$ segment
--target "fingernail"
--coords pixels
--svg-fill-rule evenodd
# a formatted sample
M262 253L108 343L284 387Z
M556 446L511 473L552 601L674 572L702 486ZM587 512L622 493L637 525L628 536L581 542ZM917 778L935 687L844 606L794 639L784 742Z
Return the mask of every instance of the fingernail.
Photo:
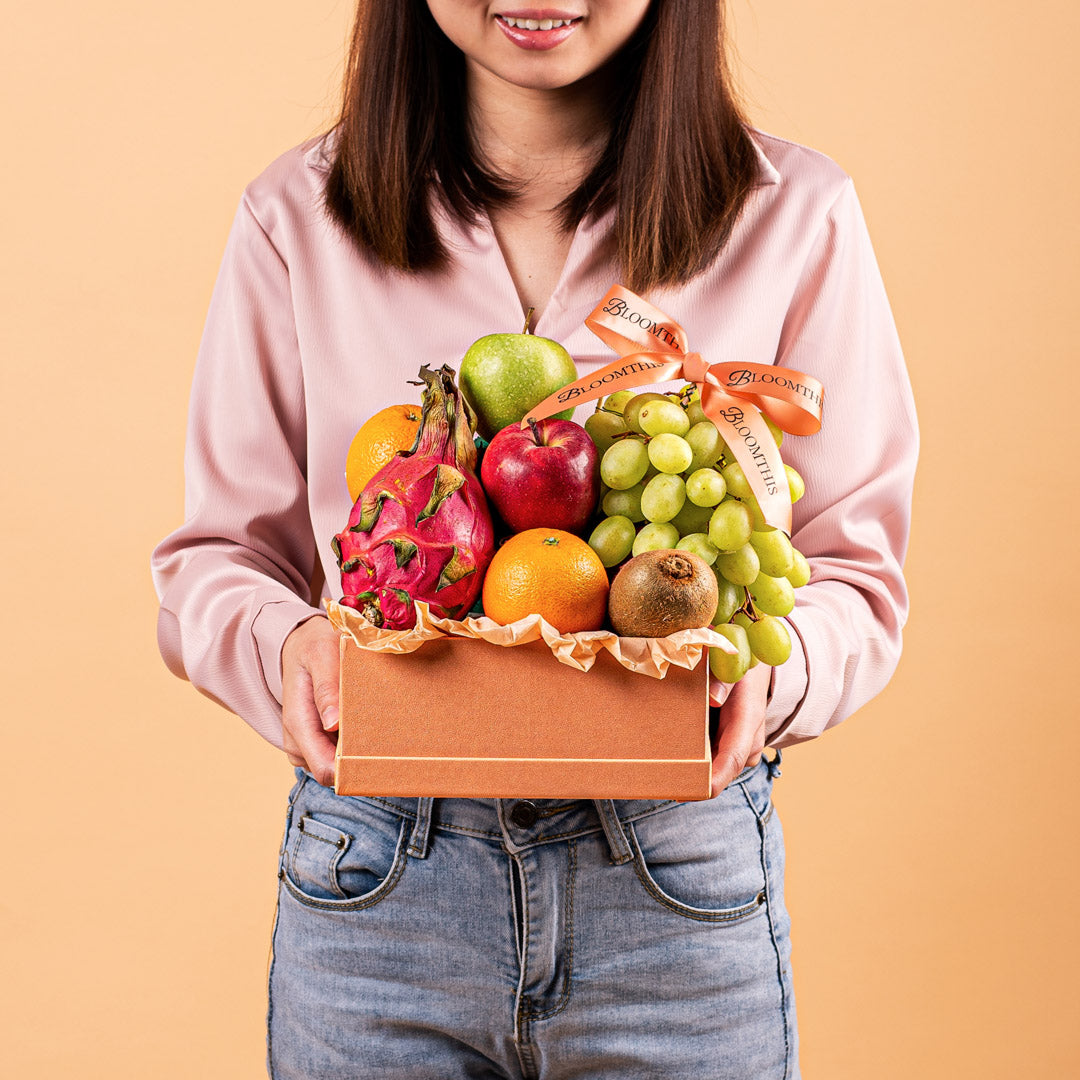
M337 728L339 720L339 712L337 706L328 707L322 717L322 723L325 730L329 731Z

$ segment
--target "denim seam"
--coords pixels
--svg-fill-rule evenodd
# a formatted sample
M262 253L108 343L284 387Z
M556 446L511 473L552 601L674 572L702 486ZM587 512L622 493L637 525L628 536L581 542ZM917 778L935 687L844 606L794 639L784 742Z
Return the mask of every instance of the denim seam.
M338 879L338 866L348 846L348 842L345 846L334 845L335 851L330 860L328 867L328 878L334 891L338 893L342 899L348 898Z
M628 824L638 821L675 807L684 805L682 800L665 800L644 810L624 816L618 813L617 799L616 802L616 814L622 824ZM753 769L747 769L745 774L733 780L728 786L729 788L746 784L752 775Z
M392 812L401 816L415 821L416 813L405 809L396 804L377 796L363 796L364 800L377 803Z
M542 844L562 840L575 839L604 830L601 824L595 825L584 825L561 832L539 834L532 840L519 846L522 850ZM635 820L640 817L656 811L646 811L642 815L638 815L633 818L620 819L626 821Z
M603 825L584 825L564 832L537 835L534 839L517 846L519 850L524 850L550 842L568 839L575 839L603 831ZM616 810L616 815L623 825L637 821L682 804L676 800L667 800L657 805L622 818ZM481 835L491 836L502 841L502 834L489 833L471 830ZM469 831L464 827L445 824L439 827L458 829L462 831ZM738 783L745 784L745 778Z
M299 845L303 836L302 832L298 831L295 836L292 843L289 847L282 870L283 875L287 874L295 865L297 861Z
M436 831L443 829L466 834L502 840L502 832L493 832L476 828L440 821L433 813L432 822L432 829ZM376 803L393 813L413 822L416 820L416 813L406 810L398 805L377 796L363 796L364 800Z
M407 854L415 858L426 858L430 848L430 839L433 811L433 799L419 798L417 804L417 812L413 828L411 829L407 849Z
M519 1042L517 1047L519 1060L522 1068L522 1073L525 1080L535 1080L539 1076L532 1042ZM528 1031L527 1020L525 1030Z
M276 938L280 916L280 892L279 890L275 911L274 923L271 935L270 952L267 976L267 1069L269 1076L273 1080L274 1074L272 1033L273 1011L273 975L276 958Z
M623 823L638 820L677 805L683 805L679 800L662 800L656 804L638 812L624 816L618 813L618 800L616 800L616 814ZM502 839L502 833L433 819L432 826L436 829L446 829L475 835ZM391 812L415 821L416 814L387 799L377 796L363 796L357 798L380 805ZM539 811L541 818L553 816L573 804L563 804L562 806ZM746 774L734 779L728 787L745 784L750 777L752 770L747 770ZM572 831L552 835L544 839L560 839L576 834ZM585 827L579 835L583 835L591 828ZM305 784L309 778L305 772L304 780Z
M299 855L299 849L304 839L313 839L324 843L335 849L327 865L327 877L333 890L338 894L340 899L347 899L345 892L340 886L337 876L337 867L345 851L354 838L350 835L337 830L345 841L344 844L329 840L305 829L304 822L312 819L309 815L304 815L299 821L297 831L297 837L292 848L292 854L294 858Z
M273 921L273 928L270 932L270 962L267 968L267 1071L270 1076L270 1080L273 1080L273 971L274 962L278 957L278 951L275 946L278 942L278 923L281 918L281 890L278 894L278 903L274 904Z
M742 794L762 830L772 815L772 809L771 788L769 794L766 795L766 801L764 806L760 811L749 794L745 785L742 790Z
M519 997L517 1011L517 1050L523 1073L529 1078L536 1077L537 1071L530 1035L531 1002L526 992L528 985L528 960L530 949L532 932L529 905L529 890L525 869L515 854L514 858L518 865L522 896L522 954Z
M504 838L502 833L440 820L436 816L432 822L432 828L437 831L443 830L502 841ZM583 826L579 829L539 836L531 843L523 845L522 849L544 842L582 836L598 830L599 826ZM624 823L635 821L681 804L675 800L664 800L656 805L624 817L620 815L618 819ZM410 820L415 820L415 814L377 796L363 796L365 800L377 803L392 812ZM548 811L541 811L541 816L554 816L556 812L561 812L560 808L554 808ZM745 778L732 783L745 783Z
M617 805L616 806L616 816L621 823L625 825L638 821L683 804L682 802L675 800L667 800L657 805L630 815L625 816L619 815Z
M654 882L649 873L635 833L631 827L629 834L635 857L630 861L644 889L660 904L682 917L706 923L733 923L749 917L766 905L766 894L764 889L759 892L753 900L736 908L713 911L698 909L682 904L662 891Z
M569 873L566 893L567 899L567 910L566 914L567 926L564 936L564 943L566 950L566 972L560 997L551 1009L543 1013L531 1013L531 1019L544 1020L552 1018L564 1010L570 999L573 973L574 939L574 906L577 865L577 844L571 839L567 843L569 858Z
M567 802L555 806L543 809L538 808L538 818L550 817L567 810L572 810L577 808L573 802Z
M516 863L512 856L508 856L507 863L509 872L508 877L511 901L510 912L510 919L519 970L522 962L522 947L523 927L519 925L517 895L521 890L520 877Z
M598 825L594 826L583 826L560 833L556 833L540 835L524 843L514 845L518 851L524 851L548 843L562 840L575 839L598 832L602 831L602 827ZM478 835L490 836L501 841L505 839L502 834L480 833ZM442 826L453 828L453 826Z
M524 866L520 862L523 900L523 915L524 931L522 937L523 952L522 967L522 985L521 1006L525 1019L531 1018L531 999L527 992L528 980L529 957L531 950L532 926L529 899L529 885Z
M274 924L271 935L270 954L267 975L267 1070L271 1080L274 1080L272 1028L273 1012L273 973L276 960L276 938L280 917L280 887L275 906ZM309 778L308 774L304 772L296 792L288 802L285 825L281 846L279 850L279 879L283 876L287 847L288 835L291 825L294 807Z
M595 826L581 826L560 832L547 834L537 834L535 840L524 846L533 846L534 844L579 837L600 830L600 825Z
M770 798L768 815L759 815L744 788L743 794L752 811L758 819L760 840L760 862L765 883L766 915L768 921L770 937L776 959L776 969L784 1036L785 1060L784 1080L790 1078L792 1066L791 1053L790 1020L788 1014L782 962L776 932L771 901L771 889L765 840L767 819L771 817L772 805Z
M280 876L283 883L297 902L307 907L324 910L354 912L373 906L383 900L397 885L403 873L408 858L405 848L405 824L403 820L395 855L395 861L386 878L370 895L351 901L331 901L309 896L301 890L282 872Z
M341 887L337 875L337 869L341 859L349 846L355 838L351 835L337 830L341 838L336 842L312 832L307 831L304 826L305 821L314 820L308 815L304 815L298 824L298 836L293 850L294 854L298 854L300 846L304 839L315 839L335 849L327 865L327 877L333 891L342 899L347 899L347 895Z
M447 830L462 833L469 835L480 837L490 838L501 841L503 840L503 834L500 832L494 832L466 826L456 825L439 821L435 821L432 826L436 831L441 830Z
M310 817L304 817L301 821L298 827L302 836L322 842L336 849L341 850L343 846L340 841L334 841L318 835L312 832L308 832L303 825L304 820L311 820ZM342 833L342 838L348 841L355 839L350 834Z

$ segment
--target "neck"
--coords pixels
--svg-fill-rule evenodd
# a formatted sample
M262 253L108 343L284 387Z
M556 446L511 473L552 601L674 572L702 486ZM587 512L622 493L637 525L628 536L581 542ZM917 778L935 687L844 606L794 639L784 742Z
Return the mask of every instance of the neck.
M547 90L517 87L470 63L468 69L469 116L473 135L483 159L501 175L523 187L519 202L552 187L573 190L591 169L607 140L609 123L604 86L596 75L573 86Z

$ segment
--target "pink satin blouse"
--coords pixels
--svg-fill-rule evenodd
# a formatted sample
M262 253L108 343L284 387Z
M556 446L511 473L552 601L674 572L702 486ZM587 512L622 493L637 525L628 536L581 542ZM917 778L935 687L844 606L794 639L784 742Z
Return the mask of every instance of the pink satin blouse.
M194 376L185 457L185 523L158 544L151 561L160 600L159 645L170 669L243 718L272 743L281 746L281 648L291 629L322 610L309 603L309 582L318 559L325 577L324 595L337 595L339 576L329 542L351 511L343 473L346 450L359 424L382 407L414 399L420 364L457 364L468 345L483 333L520 330L523 312L507 267L487 220L470 228L443 215L439 223L455 257L449 271L406 276L373 266L326 217L319 202L327 165L325 137L292 149L269 166L243 193L213 295ZM902 574L918 440L911 390L888 303L852 182L838 166L818 152L754 131L761 174L729 243L711 268L682 288L653 291L647 298L685 328L692 348L710 362L733 360L780 364L816 376L826 387L824 428L811 438L787 437L782 453L806 480L807 494L794 506L793 541L813 567L810 584L796 592L792 659L775 670L766 724L774 746L812 738L854 712L884 686L897 664L908 601ZM576 231L565 269L535 331L564 343L583 375L615 357L582 323L618 275L606 238L611 216L585 219Z

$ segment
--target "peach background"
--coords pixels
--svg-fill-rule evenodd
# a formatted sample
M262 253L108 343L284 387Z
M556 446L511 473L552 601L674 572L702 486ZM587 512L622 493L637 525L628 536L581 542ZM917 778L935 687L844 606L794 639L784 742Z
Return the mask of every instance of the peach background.
M111 0L96 4L8 5L0 63L6 135L0 190L4 474L6 839L0 929L5 1070L14 1077L262 1077L263 993L288 764L242 724L167 674L156 653L148 551L181 515L181 450L187 389L210 290L240 188L276 154L322 128L333 104L351 5L194 1L176 8ZM753 115L765 128L827 151L856 177L909 359L925 434L909 568L914 604L902 668L886 693L836 732L790 752L777 793L788 834L797 984L807 1080L1062 1076L1077 1072L1076 798L1077 710L1074 705L1077 494L1073 476L1078 251L1075 47L1080 9L1070 0L1045 0L1022 10L1002 0L917 0L901 7L843 0L736 0L736 30Z

